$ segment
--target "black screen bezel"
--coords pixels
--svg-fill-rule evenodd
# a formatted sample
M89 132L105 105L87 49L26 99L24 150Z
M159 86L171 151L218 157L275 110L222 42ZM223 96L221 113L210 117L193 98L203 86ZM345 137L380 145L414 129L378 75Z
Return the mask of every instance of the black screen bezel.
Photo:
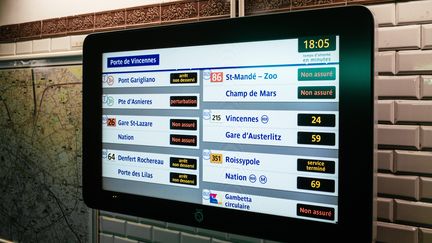
M85 203L92 208L116 212L181 224L274 240L287 241L291 239L299 239L303 242L338 242L346 235L355 237L356 242L371 242L373 237L373 201L375 193L373 179L374 169L373 156L374 146L373 95L374 23L370 10L360 6L350 6L325 9L217 20L93 34L85 39L83 51L83 195ZM339 35L340 61L339 72L340 76L339 105L339 172L338 223L336 224L248 212L122 193L102 190L102 82L100 82L102 73L102 54L108 52L139 50L174 47L295 38L322 35ZM202 222L195 217L198 211L204 216Z

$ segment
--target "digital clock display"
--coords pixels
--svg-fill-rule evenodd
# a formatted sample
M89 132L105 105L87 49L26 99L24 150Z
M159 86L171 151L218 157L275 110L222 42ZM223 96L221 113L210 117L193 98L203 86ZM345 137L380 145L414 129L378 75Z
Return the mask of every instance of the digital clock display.
M298 41L298 52L307 52L326 51L332 51L336 50L336 40L335 36L316 36L314 37L307 37L299 38Z

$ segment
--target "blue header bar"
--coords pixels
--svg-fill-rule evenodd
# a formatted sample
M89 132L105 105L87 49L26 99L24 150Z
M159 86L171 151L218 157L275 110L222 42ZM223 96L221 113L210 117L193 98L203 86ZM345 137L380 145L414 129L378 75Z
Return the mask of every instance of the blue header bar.
M159 65L159 54L154 54L150 55L129 56L117 57L112 57L107 59L107 67L110 68L120 67L139 66L148 66Z

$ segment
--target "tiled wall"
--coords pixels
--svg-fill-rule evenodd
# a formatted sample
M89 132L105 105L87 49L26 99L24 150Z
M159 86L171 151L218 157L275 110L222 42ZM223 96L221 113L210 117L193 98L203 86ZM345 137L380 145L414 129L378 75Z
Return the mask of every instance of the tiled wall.
M423 243L432 242L432 109L432 1L413 1L370 6L371 10L375 13L380 26L378 30L379 55L376 65L379 75L376 81L379 99L378 104L378 141L379 145L378 164L378 220L378 240L384 242L392 242Z
M379 117L378 134L379 149L378 164L378 231L377 240L381 242L404 243L432 243L432 76L432 0L367 5L374 14L379 25L378 34L379 56L376 63L376 69L380 72L376 82L379 99L377 108ZM136 242L134 240L172 242L268 242L265 240L245 237L172 224L168 223L137 218L129 218L122 215L103 212L100 218L101 242Z
M328 0L324 1L312 0L278 0L256 1L248 0L246 4L246 14L256 14L271 11L289 11L311 7L329 6L356 3L365 4L372 10L379 25L378 34L379 54L376 61L376 66L379 76L376 81L379 100L377 105L379 122L378 129L379 152L378 157L378 241L400 243L423 243L432 242L432 0L420 1L366 1ZM269 242L265 240L140 218L108 212L100 212L100 242L229 242ZM187 3L198 12L193 15L175 14L168 5L156 5L123 10L125 18L117 22L121 27L140 26L150 23L157 24L179 20L199 20L201 16L227 17L226 1L208 0L204 1L183 1L176 3L184 7ZM9 56L34 53L64 51L80 48L83 36L67 36L81 31L69 31L67 26L62 33L67 37L40 38L49 36L42 31L36 35L20 37L21 30L15 30L14 35L8 34L6 39L3 34L12 29L23 26L12 26L0 27L0 38L4 43L0 45L0 56ZM89 32L95 31L98 16L106 16L101 13L89 14ZM132 23L128 13L135 12L137 22ZM155 8L153 17L149 17L149 8ZM213 7L203 11L203 3ZM112 19L112 13L105 18ZM108 29L116 27L109 24ZM41 27L46 22L40 21ZM19 42L6 42L12 40Z
M204 19L215 18L229 17L230 11L230 0L185 0L122 9L118 9L110 11L98 12L42 20L23 23L0 26L0 42L20 41L60 36L91 33L97 31L106 31L118 29L132 28L184 21L196 21Z
M69 36L49 38L39 39L33 40L23 41L12 43L8 43L0 44L0 58L8 58L12 56L17 56L33 54L51 53L72 51L77 50L81 51L82 49L84 39L86 35L75 35L73 36Z

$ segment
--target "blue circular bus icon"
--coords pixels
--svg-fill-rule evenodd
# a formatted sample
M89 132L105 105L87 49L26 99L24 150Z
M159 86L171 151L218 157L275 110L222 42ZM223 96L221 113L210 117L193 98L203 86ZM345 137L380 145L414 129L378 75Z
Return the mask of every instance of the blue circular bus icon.
M203 71L203 80L209 80L211 75L211 71L208 69L204 70Z

